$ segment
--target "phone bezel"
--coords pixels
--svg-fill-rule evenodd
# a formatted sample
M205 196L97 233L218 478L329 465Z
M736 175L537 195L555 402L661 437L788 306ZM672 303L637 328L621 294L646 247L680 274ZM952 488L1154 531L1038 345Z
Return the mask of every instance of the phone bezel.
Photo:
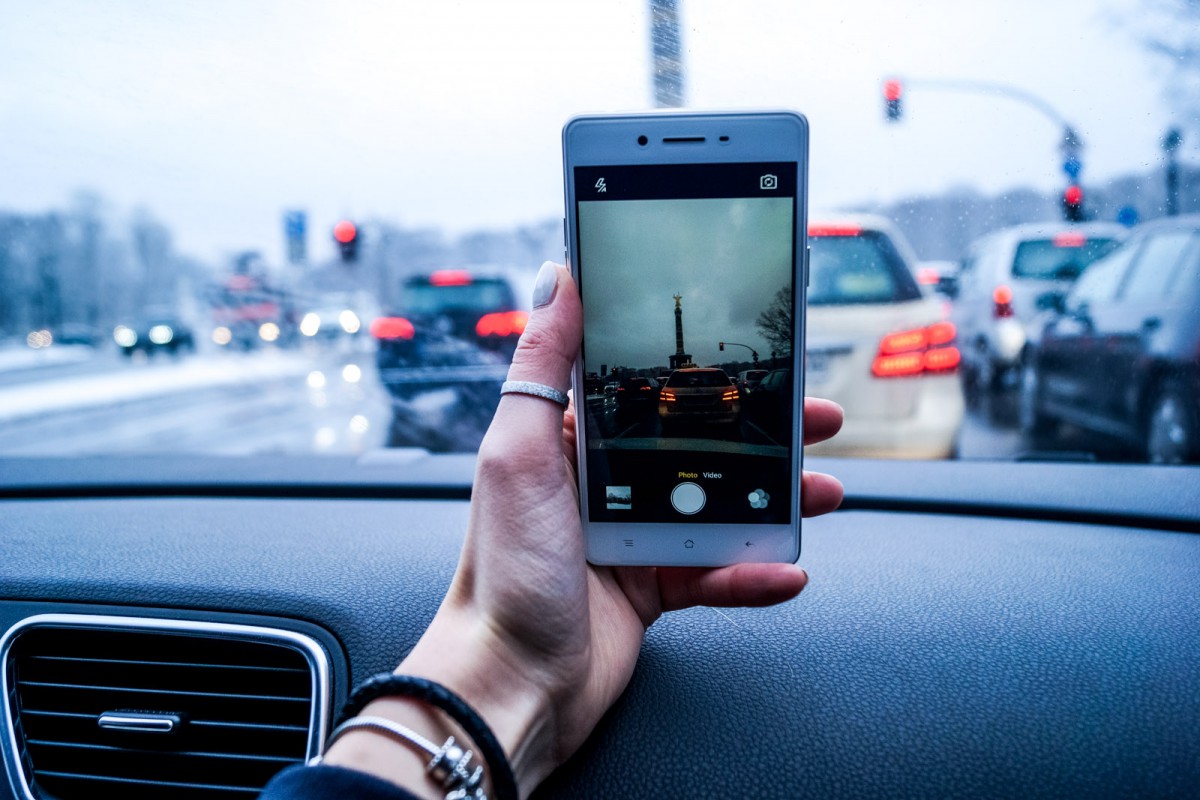
M793 349L794 416L791 469L798 489L792 493L791 524L715 524L643 522L591 522L588 509L586 439L583 408L576 414L576 436L581 513L588 561L606 565L715 566L748 562L795 562L800 554L803 393L803 353L806 310L808 125L803 115L789 111L717 113L662 112L622 115L591 115L572 118L563 128L566 260L573 276L579 281L575 167L671 164L699 164L784 161L797 163L793 279L795 298L796 339ZM572 372L575 399L583 398L583 360L578 357ZM627 548L623 542L633 536L636 546ZM639 144L640 135L649 141Z

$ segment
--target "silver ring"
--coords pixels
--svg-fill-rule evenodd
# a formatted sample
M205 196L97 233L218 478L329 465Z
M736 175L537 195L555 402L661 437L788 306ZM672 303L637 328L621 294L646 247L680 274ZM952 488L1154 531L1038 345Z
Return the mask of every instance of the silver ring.
M569 398L566 394L552 387L539 383L524 381L505 381L501 387L501 394L518 393L546 399L565 407L569 405Z

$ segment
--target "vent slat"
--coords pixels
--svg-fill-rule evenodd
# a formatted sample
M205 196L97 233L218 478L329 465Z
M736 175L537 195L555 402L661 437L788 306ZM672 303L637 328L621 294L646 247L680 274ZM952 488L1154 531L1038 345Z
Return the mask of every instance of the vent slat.
M21 752L32 775L36 797L72 800L117 794L129 800L149 800L169 796L176 800L256 796L274 774L290 765L303 763L309 751L314 697L327 697L327 687L319 686L312 664L314 643L306 652L259 630L252 636L192 632L204 625L162 623L171 630L123 629L109 621L98 625L32 626L13 637L6 665L11 707L16 711L14 752ZM99 726L99 715L117 710L167 714L177 721L170 733L123 730Z
M39 770L34 773L40 777L46 777L93 783L98 782L110 784L122 784L134 786L160 787L184 790L191 789L197 789L210 792L232 792L244 794L248 796L257 796L261 789L250 787L215 784L160 781L154 781L126 778L118 778L77 774L59 771L43 771Z
M119 686L100 686L83 683L59 683L18 680L18 687L87 691L113 692L162 695L173 697L217 698L229 700L251 700L308 704L310 700L306 697L225 693L220 692L170 691Z
M26 743L31 747L66 748L85 749L89 751L98 752L105 751L148 755L152 756L161 754L161 750L145 749L140 750L136 748L94 744L43 740L28 738ZM183 758L212 758L261 762L274 762L280 764L280 768L296 760L271 756L239 753L196 752L177 750L172 750L172 756Z
M290 672L306 676L310 673L306 669L234 664L211 664L200 662L163 661L148 659L123 659L99 657L39 656L31 656L29 662L64 663L81 663L111 665L151 665L157 667L197 668L206 670L225 669L248 671L268 671L274 674L282 672Z

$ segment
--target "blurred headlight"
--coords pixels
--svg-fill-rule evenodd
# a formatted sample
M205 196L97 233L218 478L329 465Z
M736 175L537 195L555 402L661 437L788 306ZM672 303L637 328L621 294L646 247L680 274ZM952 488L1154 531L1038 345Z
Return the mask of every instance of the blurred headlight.
M302 334L309 337L315 336L318 332L320 328L320 319L319 315L313 312L308 312L303 318L300 324L299 328Z
M223 326L219 326L213 330L212 337L212 341L218 345L223 346L228 345L232 339L232 334L229 328Z
M26 341L29 347L36 349L48 347L53 343L53 337L50 331L45 329L30 332L27 336Z
M148 333L148 337L152 343L160 345L165 345L171 342L174 335L173 330L169 325L159 324L151 327Z
M340 324L344 331L350 334L355 334L361 329L361 322L357 315L351 310L347 309L340 312L338 319Z
M272 322L265 322L260 325L258 333L261 339L266 342L274 342L279 338L280 332L279 326Z
M345 382L350 383L357 383L361 380L362 374L361 368L354 364L346 364L342 370L342 377Z
M134 347L138 340L138 336L134 330L124 325L118 325L114 330L113 335L114 341L120 346L126 348Z

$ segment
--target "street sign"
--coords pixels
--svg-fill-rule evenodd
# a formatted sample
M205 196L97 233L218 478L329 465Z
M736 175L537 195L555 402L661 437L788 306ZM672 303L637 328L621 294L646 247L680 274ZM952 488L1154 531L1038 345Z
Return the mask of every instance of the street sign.
M1062 167L1065 174L1073 181L1079 177L1082 169L1082 163L1078 157L1070 156L1064 159Z
M307 223L306 212L298 210L284 212L284 228L288 259L291 264L302 264L306 262L306 237Z

